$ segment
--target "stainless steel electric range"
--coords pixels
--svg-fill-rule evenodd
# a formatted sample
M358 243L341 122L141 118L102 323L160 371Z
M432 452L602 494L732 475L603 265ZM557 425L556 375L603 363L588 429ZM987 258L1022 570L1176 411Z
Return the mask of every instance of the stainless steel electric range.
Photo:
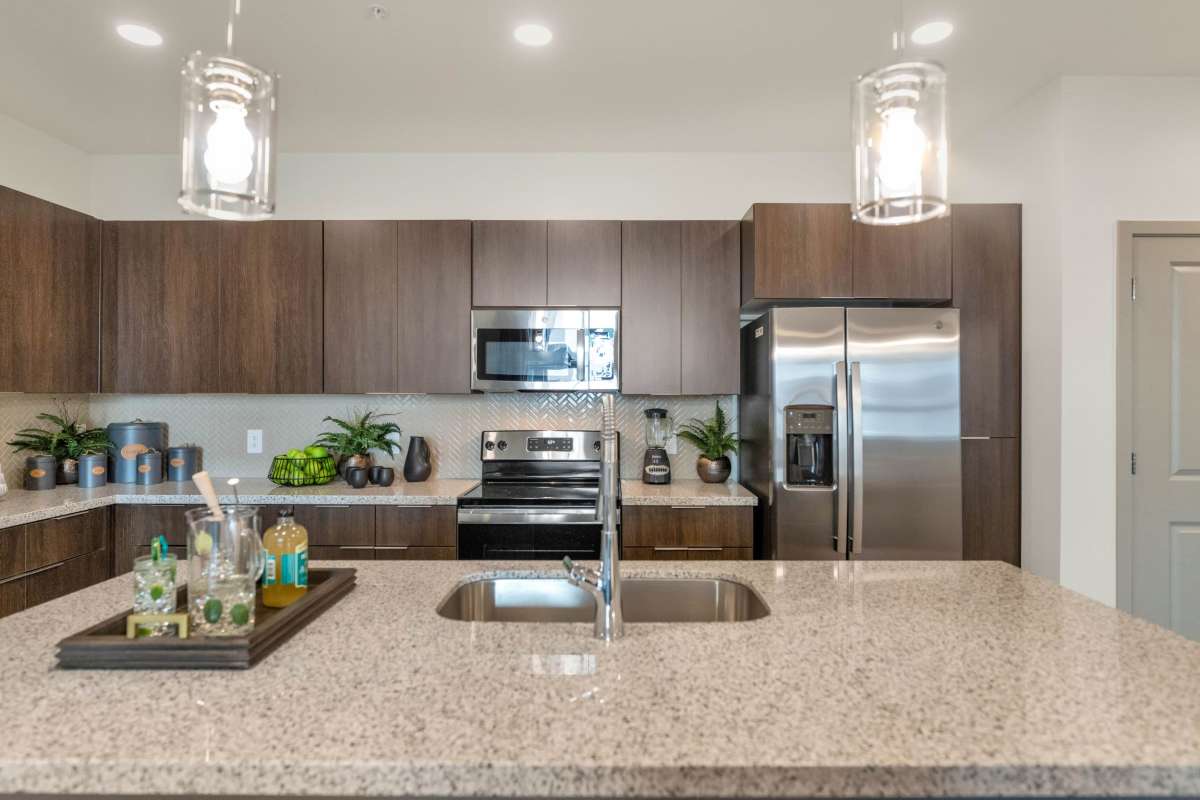
M482 432L480 447L483 482L458 500L458 558L463 560L494 559L561 560L565 555L575 559L598 559L601 527L596 514L600 469L601 446L600 431L506 430Z

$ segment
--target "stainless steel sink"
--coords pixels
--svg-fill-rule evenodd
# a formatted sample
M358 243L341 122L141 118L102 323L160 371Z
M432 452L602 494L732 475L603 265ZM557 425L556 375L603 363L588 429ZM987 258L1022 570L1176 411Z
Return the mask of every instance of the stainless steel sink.
M570 622L591 623L594 618L595 609L593 595L562 578L497 578L475 580L459 586L438 606L437 613L447 619L478 622ZM622 580L621 587L624 621L631 623L664 622L736 622L754 620L767 616L771 610L750 586L726 579L631 579Z

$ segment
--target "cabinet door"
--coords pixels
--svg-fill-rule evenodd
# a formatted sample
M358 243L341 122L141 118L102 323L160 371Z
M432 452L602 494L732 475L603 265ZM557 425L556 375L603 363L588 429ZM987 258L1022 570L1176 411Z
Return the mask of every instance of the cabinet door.
M548 224L547 304L551 306L613 307L621 305L621 224L616 221L566 221L552 220Z
M376 536L375 506L366 505L297 505L293 507L296 521L307 529L310 546L346 546L369 547L374 545Z
M32 570L107 548L110 512L107 507L65 515L61 517L31 523L26 526L26 569Z
M964 560L1000 560L1020 566L1020 455L1019 438L992 438L988 439L966 439L962 441L962 457Z
M718 547L703 547L662 546L658 547L624 547L622 556L623 560L696 561L727 560L753 560L752 548Z
M878 226L855 223L853 227L853 293L856 298L885 299L949 300L952 294L951 241L950 218L945 217L917 224L894 226Z
M692 548L747 548L753 546L753 508L748 506L624 506L622 510L622 540L625 547Z
M387 558L386 551L390 549L443 547L457 548L457 512L455 506L376 506L377 522L376 532L377 558Z
M102 330L101 391L120 393L200 393L216 391L219 385L217 340L218 336L220 222L106 222L103 226L103 290L105 311Z
M852 255L850 210L847 204L760 204L752 206L742 221L742 305L784 299L847 298L852 294Z
M397 223L393 221L326 221L324 225L324 392L344 394L397 391L398 318Z
M398 357L398 390L402 392L441 394L470 392L471 362L471 223L464 221L403 221L398 224L399 307L396 312L399 328Z
M0 386L0 391L90 393L99 389L100 253L100 222L91 217L0 186Z
M77 557L49 569L31 574L25 578L25 607L30 608L106 580L109 576L109 555L106 549L89 554Z
M687 221L682 227L681 288L682 292L681 327L682 395L736 394L740 392L739 224L735 222L707 221Z
M0 618L22 611L25 607L25 588L27 579L21 578L0 581Z
M169 546L181 560L186 558L187 546L187 527L185 511L192 506L179 504L175 505L119 505L114 507L113 524L112 575L120 575L131 571L134 557L148 554L151 540L161 534L165 537Z
M546 305L547 299L547 221L538 221L477 221L472 224L473 236L473 305L478 306L526 307Z
M455 560L457 556L457 547L433 547L419 546L417 547L380 548L375 553L376 560Z
M318 221L271 221L247 223L220 223L220 391L224 392L261 393L321 393L322 385L322 223Z
M0 580L6 579L26 571L26 526L18 525L0 530Z
M309 545L309 560L375 560L375 546L363 546L351 545L337 546L319 545L315 546Z
M621 391L625 394L677 395L681 393L681 272L682 222L624 222L622 228L622 292L621 315Z
M1013 204L954 205L952 217L953 243L954 305L960 309L961 398L962 434L970 436L1019 436L1021 400L1021 206Z

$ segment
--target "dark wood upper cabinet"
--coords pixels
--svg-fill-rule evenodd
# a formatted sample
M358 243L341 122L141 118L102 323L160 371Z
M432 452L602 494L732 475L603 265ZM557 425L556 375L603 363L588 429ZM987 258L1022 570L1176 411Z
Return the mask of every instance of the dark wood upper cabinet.
M398 391L437 394L470 392L471 360L470 310L472 301L471 223L466 221L403 221L398 223L399 307L395 313L399 327L398 360Z
M740 390L740 340L739 303L740 227L738 222L714 221L689 221L682 223L681 244L681 329L682 395L737 394Z
M190 393L215 391L219 384L218 350L212 345L218 337L220 222L104 222L102 244L104 312L102 316L101 391L123 393Z
M850 208L845 204L793 204L759 203L752 206L742 221L741 246L741 301L744 306L759 307L781 299L849 298L853 292Z
M332 393L395 392L399 385L397 377L398 317L397 223L393 221L325 221L324 226L324 392Z
M0 186L0 391L86 393L99 390L100 266L100 224L98 219Z
M682 300L681 285L682 223L675 221L641 221L622 223L621 391L626 394L649 394L676 395L681 393L681 330Z
M969 560L1000 560L1020 566L1020 441L1016 438L992 438L988 439L964 439L962 443L963 525L963 558Z
M951 237L950 218L945 217L921 223L895 226L879 226L853 223L853 294L856 298L936 301L952 299Z
M960 309L962 435L1019 437L1021 402L1021 206L1013 204L971 204L954 206L952 212L954 305Z
M552 220L548 223L547 266L547 302L548 306L615 307L621 304L621 223L616 221L586 221Z
M267 393L320 393L322 389L322 223L318 221L270 221L246 223L220 223L220 330L218 340L220 367L220 392Z
M472 224L473 302L475 306L526 307L546 305L547 300L547 221L477 221Z

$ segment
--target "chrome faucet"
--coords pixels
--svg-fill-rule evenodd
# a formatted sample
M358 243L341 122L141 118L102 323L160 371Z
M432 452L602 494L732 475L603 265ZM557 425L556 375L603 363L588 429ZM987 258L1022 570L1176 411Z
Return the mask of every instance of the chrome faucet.
M596 608L594 627L594 636L607 642L623 636L623 620L621 606L617 524L617 496L619 488L619 456L615 417L614 394L601 394L602 420L601 431L602 451L600 481L595 518L601 522L601 561L599 571L576 564L568 557L564 557L563 562L571 583L592 592Z

